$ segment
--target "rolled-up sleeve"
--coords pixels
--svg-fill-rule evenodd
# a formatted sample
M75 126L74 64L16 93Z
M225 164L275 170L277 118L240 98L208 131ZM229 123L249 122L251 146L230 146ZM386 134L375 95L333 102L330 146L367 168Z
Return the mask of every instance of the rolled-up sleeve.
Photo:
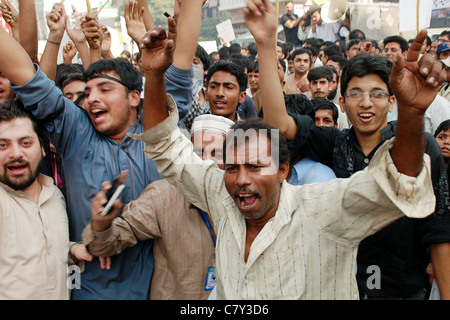
M304 198L303 205L311 219L318 229L326 233L338 241L349 241L356 244L366 237L376 232L394 221L404 216L412 218L425 218L434 212L435 206L435 199L431 177L429 156L424 154L422 170L417 177L412 177L399 173L388 151L393 147L395 137L381 146L366 169L358 172L346 179L337 179L325 184L315 184L304 187L302 193Z
M219 169L216 163L212 160L204 161L194 153L191 141L182 134L177 125L178 121L178 112L176 104L173 98L167 94L167 105L170 116L153 128L139 135L129 135L134 139L142 141L146 143L145 152L148 159L152 160L156 165L157 169L161 176L172 184L180 189L188 201L200 209L211 214L212 212L209 207L209 203L214 203L214 201L221 201L220 196L220 192L226 192L223 182L223 171Z

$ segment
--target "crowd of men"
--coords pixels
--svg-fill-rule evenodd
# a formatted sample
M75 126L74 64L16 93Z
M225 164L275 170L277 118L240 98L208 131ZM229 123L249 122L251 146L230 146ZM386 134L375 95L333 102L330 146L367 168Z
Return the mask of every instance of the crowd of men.
M127 2L124 15L128 33L140 50L135 56L114 57L111 52L111 36L94 13L66 12L62 3L56 3L46 19L50 31L42 57L37 55L34 1L20 1L17 10L6 0L0 7L12 33L0 28L0 183L0 299L144 300L269 299L427 299L439 289L439 298L450 299L450 226L448 170L450 155L450 31L443 32L433 43L423 30L409 42L400 36L369 40L347 20L330 25L321 19L319 6L298 18L293 12L293 2L288 2L280 20L269 0L249 0L243 14L255 41L245 46L232 42L209 54L198 44L204 0L175 1L173 16L167 17L167 27L156 27L145 0ZM126 189L105 214L108 199L121 184ZM65 31L72 40L63 47L64 64L56 64ZM277 40L278 21L285 27L286 41ZM72 63L77 54L83 63Z

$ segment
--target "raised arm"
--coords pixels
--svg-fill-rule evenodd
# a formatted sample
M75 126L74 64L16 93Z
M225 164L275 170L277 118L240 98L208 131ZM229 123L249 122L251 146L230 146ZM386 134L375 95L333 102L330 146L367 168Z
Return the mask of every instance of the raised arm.
M127 34L131 37L136 44L139 45L140 41L147 31L144 21L144 12L145 8L140 6L137 1L133 1L125 4L124 15L127 30ZM152 30L153 28L149 29Z
M144 76L146 77L144 101L143 106L143 119L144 131L154 127L168 117L168 113L166 100L165 79L165 73L172 63L175 45L176 33L177 28L173 17L168 17L169 30L168 34L160 27L146 33L140 44L142 65L144 69Z
M191 70L193 59L197 49L200 32L201 22L201 9L205 1L203 0L195 0L187 1L175 0L175 13L178 32L177 39L177 45L175 49L173 66L183 70Z
M103 59L112 59L114 58L113 54L111 50L112 40L111 34L107 27L106 26L102 26L103 39L101 47L101 55Z
M90 66L90 50L84 34L81 27L82 22L84 19L84 15L76 10L73 4L72 9L73 13L72 14L73 24L71 23L71 19L66 18L66 30L68 35L75 45L79 53L85 71Z
M24 85L33 78L36 73L36 70L28 54L25 50L12 36L8 34L4 28L0 28L0 42L3 46L0 46L0 70L10 81L14 85Z
M19 0L19 21L20 39L20 43L29 55L33 62L38 63L38 26L37 21L35 1L33 0Z
M293 118L289 116L286 110L282 88L279 79L278 74L276 49L277 35L277 20L275 7L267 0L248 0L247 6L244 10L246 24L255 39L258 50L258 55L260 78L260 89L264 110L264 120L277 127L282 131L288 140L293 140L297 132L297 126Z
M397 54L390 80L390 84L394 92L398 105L398 116L396 138L395 144L391 152L392 158L399 172L403 173L410 176L417 176L420 172L422 168L423 156L425 149L424 116L427 109L435 98L443 82L450 80L450 71L443 69L443 64L435 60L432 55L426 54L418 61L422 45L428 33L424 30L419 32L410 48L406 62L400 54Z
M150 12L147 4L147 0L137 0L139 8L143 8L143 20L146 30L147 31L152 30L156 27L155 26L154 20Z
M0 6L1 11L3 19L8 23L11 28L11 31L14 38L20 43L20 39L19 20L19 13L15 7L7 0L3 0Z
M66 16L65 10L63 5L59 3L55 3L51 12L47 16L47 24L49 28L50 32L48 38L45 49L41 58L40 65L43 72L47 75L50 80L55 80L56 74L57 60L62 38L64 34L66 21L65 23Z
M103 32L102 27L98 21L92 13L88 13L85 17L85 21L81 25L84 34L87 40L89 46L90 54L90 63L94 63L102 58L101 53L103 37Z

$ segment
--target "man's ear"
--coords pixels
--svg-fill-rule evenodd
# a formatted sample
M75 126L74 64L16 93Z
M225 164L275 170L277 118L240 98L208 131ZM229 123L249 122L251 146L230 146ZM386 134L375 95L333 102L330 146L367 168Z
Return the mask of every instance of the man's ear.
M390 98L389 96L389 107L388 111L390 114L393 110L396 103L396 98L393 94Z
M245 102L246 96L246 91L244 91L240 93L239 102L239 104L241 104Z
M139 91L135 90L128 92L128 98L130 102L130 106L133 108L137 108L139 105L141 101L141 95Z
M281 183L287 178L289 171L290 167L289 166L289 162L285 162L282 164L280 164L278 173L279 179L279 183Z
M342 96L340 96L339 101L339 105L342 112L345 113L345 98Z

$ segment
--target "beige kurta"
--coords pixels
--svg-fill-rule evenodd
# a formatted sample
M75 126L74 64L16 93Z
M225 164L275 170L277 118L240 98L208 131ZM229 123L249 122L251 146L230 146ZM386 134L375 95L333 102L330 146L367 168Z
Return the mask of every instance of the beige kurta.
M43 299L48 300L69 298L69 288L67 284L68 274L68 259L69 245L68 218L66 212L64 197L58 188L54 186L52 178L39 174L38 179L42 186L38 204L31 201L23 192L14 190L0 182L0 299L8 299L21 300L30 299L34 300Z
M235 203L226 190L223 178L224 173L211 161L203 161L193 153L191 142L180 133L177 124L178 119L176 106L172 98L168 96L169 117L155 127L134 138L147 142L145 151L148 158L154 161L161 175L179 188L191 202L211 215L217 236L216 257L217 281L217 294L219 299L358 299L358 291L355 276L355 266L358 243L364 238L404 215L412 217L424 217L434 212L435 200L430 174L430 159L424 154L423 168L417 179L398 173L389 152L393 145L392 139L380 147L366 170L356 173L350 179L336 179L328 183L294 186L283 181L278 208L274 218L269 221L253 241L247 263L244 259L246 234L246 224Z
M160 180L150 184L137 199L129 203L124 209L121 217L114 219L112 227L102 232L95 232L90 224L83 230L83 243L89 247L89 253L100 256L111 256L119 253L124 249L134 245L140 240L156 239L153 246L154 254L154 271L151 284L150 299L155 300L203 300L208 298L211 291L205 290L208 268L215 265L213 238L199 211L188 202L180 191L165 180Z

